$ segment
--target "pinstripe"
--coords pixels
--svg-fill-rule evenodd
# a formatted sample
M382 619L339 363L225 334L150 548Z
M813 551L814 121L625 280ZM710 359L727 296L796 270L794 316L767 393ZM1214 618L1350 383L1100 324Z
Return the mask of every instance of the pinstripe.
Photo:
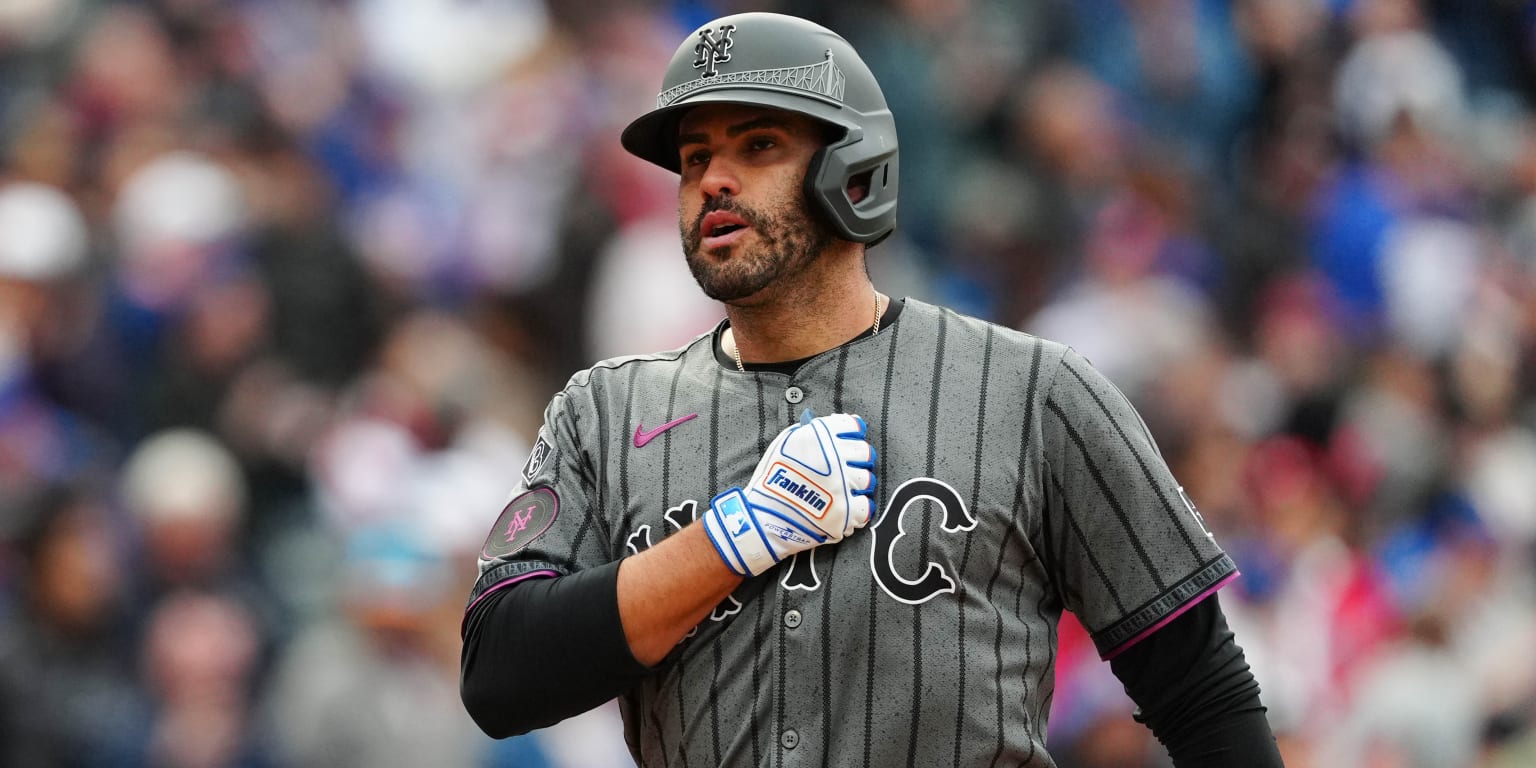
M711 741L713 749L713 765L722 765L720 733L719 691L721 683L720 675L723 664L723 643L715 642L711 644L714 668L714 681L709 690L708 703L710 714Z
M1032 350L1029 379L1026 397L1026 416L1023 420L1020 449L1021 460L1028 454L1029 436L1035 422L1034 408L1042 351L1041 345L1036 344ZM1034 666L1033 651L1033 622L1023 621L1025 660L1023 668L1025 673ZM1023 499L1024 484L1021 479L1014 490L1016 495L1013 507L1016 515L1024 508ZM1019 587L1015 594L1015 614L1021 613L1022 589L1026 580L1021 577ZM1028 745L1029 749L1024 764L1033 761L1037 748L1037 740L1031 739ZM1027 680L1021 680L1026 692L1026 699L1020 702L1021 709L1027 709L1028 693L1031 689ZM1031 730L1035 727L1033 723L1027 723L1026 728ZM1042 722L1043 718L1037 718L1034 723ZM1029 543L1026 535L1024 542ZM1042 590L1042 596L1048 593Z
M598 442L598 461L596 469L596 483L597 495L596 504L590 514L598 514L611 509L608 491L609 441L601 438ZM598 426L598 434L605 436L613 434L609 421L608 409L602 408L597 408ZM577 539L584 539L587 525L584 522L582 531L578 534Z
M655 753L660 757L662 768L671 765L671 758L666 745L667 732L662 723L661 710L664 705L659 699L651 702L645 709L649 715L652 726L651 731L655 739L656 748ZM670 480L671 470L671 452L670 433L663 436L663 443L662 500L669 500L670 493L667 486ZM668 408L668 418L670 419L675 400L678 381L684 366L679 365L674 373L670 390ZM680 758L686 766L685 746L680 738L678 746ZM680 685L678 702L680 709L683 705ZM680 661L679 676L683 673Z
M662 499L671 504L671 455L671 439L674 433L666 432L662 434L662 495ZM677 405L677 384L682 378L682 365L673 370L673 380L667 394L667 421L671 421L677 413L673 410ZM716 756L716 763L720 763L720 722L715 722L714 727L714 756ZM710 696L714 697L714 687L710 687ZM719 645L716 645L716 654L719 654Z
M720 399L723 386L723 372L717 367L713 371L714 377L710 399L708 480L707 487L711 489L721 489L719 474L719 463L721 412ZM722 648L719 642L712 643L714 652L712 656L713 672L708 698L714 751L714 765L720 765L719 717L718 690L723 667Z
M1081 606L1083 597L1082 592L1074 588L1071 582L1065 578L1065 573L1062 569L1066 554L1069 526L1063 526L1060 531L1055 524L1053 516L1046 516L1043 521L1042 537L1044 545L1042 549L1046 566L1064 604ZM1050 488L1053 496L1060 495L1060 487L1053 477L1050 482Z
M1033 664L1034 645L1029 642L1032 638L1029 628L1029 622L1022 622L1025 627L1025 641L1022 645L1025 650L1025 670L1029 670L1029 665ZM1018 482L1014 486L1014 507L1015 513L1025 506L1025 484ZM1026 418L1025 425L1021 431L1019 450L1022 456L1029 446L1029 422ZM1020 592L1025 586L1025 579L1020 578L1014 592L1014 615L1018 615L1018 601L1020 601ZM998 708L1003 702L1003 687L997 686L997 696ZM1016 521L1009 529L1009 533L1019 528ZM1034 757L1034 742L1030 742L1029 749ZM998 736L998 748L1001 748L1001 732ZM1027 683L1025 690L1028 695L1029 688Z
M713 765L721 765L719 694L720 684L723 667L723 653L722 642L711 643L713 672L707 700L710 713L711 736L713 748ZM717 367L714 372L715 380L711 390L710 434L709 439L710 443L708 489L720 489L720 481L718 476L719 458L720 395L723 383L721 371ZM673 418L670 410L667 418Z
M720 395L723 383L723 373L717 366L713 372L714 380L711 387L709 425L708 483L707 487L713 491L722 491L719 475L719 458L720 438L719 434L721 419Z
M1070 530L1093 569L1102 582L1121 615L1127 612L1124 604L1113 582L1094 553L1091 543L1082 530L1068 502L1063 499L1062 506L1063 516L1068 523ZM1059 480L1053 478L1052 482L1057 484L1057 490L1061 490Z
M1025 404L1025 412L1021 421L1022 427L1019 457L1019 465L1022 469L1027 464L1030 431L1035 427L1038 416L1035 411L1037 392L1043 349L1040 344L1033 344L1024 400ZM1022 496L1016 500L1014 511L1016 515L1022 511ZM1021 476L1019 483L1022 492L1023 479Z
M678 659L676 676L678 680L677 687L677 699L678 717L676 722L682 724L679 729L683 732L680 736L678 747L678 753L681 765L685 768L689 765L686 731L688 722L686 709L685 694L686 686L684 682L687 669L687 654L681 654Z
M655 754L659 756L663 768L671 765L671 758L667 749L666 742L667 732L662 723L661 710L664 705L658 695L655 700L647 700L644 709L651 722L651 732L655 740ZM663 500L668 496L665 485L669 479L671 467L670 456L670 442L664 442L664 447L667 457L664 462L663 473ZM678 376L674 374L672 393L675 397ZM683 752L683 746L680 738L679 743L679 752ZM684 366L678 365L678 372L682 370ZM671 407L669 402L669 419Z
M1027 675L1028 671L1033 663L1033 627L1031 622L1021 622L1024 633L1022 646L1025 652L1025 663L1022 669L1023 674ZM1014 616L1022 616L1022 594L1028 580L1020 577L1014 591ZM1030 690L1026 679L1021 678L1020 683L1024 686L1025 696L1020 702L1020 709L1024 711L1027 719L1027 703ZM1035 745L1033 739L1029 745L1029 752L1025 764L1034 757ZM1026 722L1026 729L1033 729L1034 725Z
M1044 690L1047 684L1047 677L1054 668L1057 654L1057 642L1047 643L1047 662L1039 666L1039 673L1036 683L1036 690ZM1035 716L1035 722L1044 722L1050 709L1051 703L1054 697L1054 681L1051 681L1050 693L1038 701ZM1035 606L1035 610L1040 626L1050 627L1053 623L1046 614L1046 605L1049 600L1049 591L1042 591L1040 599Z
M774 711L775 725L774 734L783 734L785 730L784 720L786 711L787 661L785 647L787 643L787 629L782 618L776 613L773 617L777 630L777 677L775 687L775 702ZM781 767L784 762L784 749L773 749L774 764ZM765 595L759 599L767 599Z
M1158 483L1141 452L1134 449L1129 437L1125 432L1119 419L1117 420L1097 392L1074 366L1069 364L1063 366L1080 383L1112 425L1117 434L1128 450L1135 458L1143 477L1151 488L1156 488ZM1187 529L1181 525L1175 525L1192 557L1198 561L1201 556ZM1180 515L1169 502L1169 498L1162 494L1154 494L1162 504L1165 512L1172 518Z
M575 408L566 407L568 399L563 391L554 396L546 412L546 418L552 422L548 425L557 436L561 429L560 421L563 416L568 426L573 444L580 433L579 415ZM553 465L556 482L559 483L563 474L560 461ZM580 472L581 479L588 486L592 485L590 472ZM587 468L587 462L576 462L576 467L580 470ZM556 435L551 435L552 440Z
M994 606L998 616L997 633L994 640L994 651L997 667L995 680L997 715L997 747L993 762L994 766L1000 759L1006 746L1004 735L1004 708L1001 647L1003 623L1000 610L992 599L992 590L1003 567L1007 553L1007 542L1021 527L1022 522L1016 518L1024 512L1025 479L1022 475L1023 470L1028 464L1030 437L1035 425L1036 414L1034 408L1036 400L1043 349L1039 344L1032 345L1029 371L1024 395L1025 411L1021 423L1017 466L1021 468L1021 476L1015 481L1014 497L1011 509L1016 517L1013 525L1009 526L1002 545L999 550L999 562L987 590L987 602ZM1026 656L1026 670L1031 662L1028 628L1026 623L1026 641L1024 645ZM1033 757L1034 745L1032 740L1030 756ZM1023 539L1027 546L1027 536Z
M1057 403L1048 399L1046 405L1061 421L1065 431L1083 458L1091 476L1104 498L1109 504L1117 520L1126 531L1131 545L1159 592L1166 590L1167 586L1145 549L1130 520L1128 514L1102 474L1102 470L1092 456L1084 439ZM1070 514L1068 517L1084 546L1091 556L1091 546L1078 527L1076 520Z
M666 748L666 732L662 725L659 702L651 702L646 708L651 717L652 729L656 743L656 754L660 755L663 767L670 765L670 757Z
M849 349L846 345L838 349L837 360L834 377L833 406L833 412L840 413L845 412L843 401L843 391L845 380L847 363L849 355Z
M982 463L980 457L985 456L984 447L985 429L981 428L986 422L987 400L993 338L993 328L989 325L986 330L977 401L977 418L976 441L973 455L978 458L973 465L972 490L969 503L972 510L980 510L981 469ZM961 741L963 734L963 717L965 697L967 664L963 660L958 666L957 704L954 739L953 764L958 766L961 761ZM958 647L964 654L966 635L966 624L965 619L967 587L965 579L957 579L958 589L957 611ZM962 575L968 572L968 565L975 536L966 536L959 570Z
M758 444L757 453L761 454L773 440L768 434L767 399L766 385L761 376L755 376L757 392L758 430ZM761 739L759 728L762 718L757 706L761 700L754 692L761 690L760 666L754 658L753 669L753 716L751 724L751 739L753 746L753 765L762 765L759 750ZM763 631L764 611L767 595L759 595L756 601L759 613L758 623L754 628L755 647L759 656L767 646L763 642Z
M822 717L823 745L822 764L824 768L831 767L832 719L832 700L831 691L833 678L831 646L832 642L832 616L831 597L833 590L824 587L821 591L822 612L821 631L822 653ZM833 557L827 559L825 580L828 585L833 584L834 570L839 558Z
M762 650L766 647L764 643L764 632L766 596L760 595L755 602L757 611L753 627L753 647L758 650L751 664L753 715L751 719L750 736L752 748L752 765L757 766L762 764L760 735L758 725L761 719L758 707L761 697L756 694L762 690L761 657Z
M929 476L933 476L936 457L938 428L939 424L940 398L945 361L945 346L947 331L947 314L940 314L932 376L932 386L929 393L928 431L929 437L925 473ZM922 554L922 559L926 559L927 553L925 550Z
M765 451L776 435L776 431L770 435L769 428L766 385L761 377L757 377L756 384L757 390L758 430L759 440L757 450L758 454Z
M902 325L899 321L889 329L889 348L885 370L885 379L880 404L880 443L877 460L879 468L877 477L889 477L888 424L892 386L896 364L897 343ZM866 669L866 693L864 725L863 765L869 765L872 748L875 670L875 654L868 654ZM868 648L877 648L878 608L879 591L875 581L871 580L869 584L869 617ZM889 491L877 488L877 496L883 497Z
M580 416L575 408L569 409L560 409L555 416L556 422L554 427L558 432L559 426L558 421L561 416L565 417L572 435L579 434L580 426ZM583 484L588 488L596 490L597 482L597 477L591 461L581 461L576 463ZM558 469L558 461L556 465Z
M670 506L672 502L670 484L673 469L671 456L673 434L670 430L662 434L663 459L661 476L662 488L661 497L664 503ZM678 388L684 366L675 366L669 389L668 400L665 418L669 422L676 417L675 407Z
M945 359L945 348L948 314L940 313L932 374L932 385L929 393L928 434L928 447L924 476L933 477L937 453L940 400ZM924 697L923 682L924 659L923 650L923 612L920 606L912 606L913 648L913 690L907 767L912 768L916 765L918 736L921 729L921 714ZM924 504L922 534L919 545L919 562L928 562L929 552L931 504Z
M621 530L631 530L633 526L633 517L639 505L631 503L629 468L629 461L631 452L630 444L626 441L619 453L619 498L623 511ZM634 404L639 392L634 384L640 366L627 366L627 379L624 390L624 414L622 422L626 434L630 424L634 424Z
M866 655L866 685L864 715L864 736L862 765L870 766L873 729L873 715L875 695L874 689L876 677L875 672L875 655L871 653ZM878 587L872 579L868 588L868 595L870 611L867 647L876 648L878 620L876 601L878 597Z
M998 561L985 591L986 603L993 608L996 621L996 628L993 645L995 667L993 688L996 696L996 750L991 764L995 766L1001 758L1005 745L1003 685L1002 672L1003 668L1002 647L1004 621L1000 604L993 600L993 591L1006 563L1009 542L1015 535L1016 529L1010 525L1006 530L1002 541L998 549Z
M579 552L591 527L595 524L601 525L602 521L594 510L588 510L572 541L571 547L567 556L567 565L577 562ZM577 434L574 430L576 426L575 422L576 418L573 411L565 411L572 424L573 434Z
M720 380L717 369L715 385L711 389L709 444L710 453L708 483L709 488L718 488L718 440ZM686 692L690 688L685 683L689 665L688 661L692 654L685 652L678 657L676 675L678 679L677 696L678 722L682 724L685 732L688 724ZM685 740L679 744L679 753L681 764L685 768L689 765L689 751ZM711 697L718 686L711 685Z
M833 730L832 721L832 623L831 586L834 582L834 570L839 558L828 558L825 582L828 586L821 590L822 613L821 630L822 656L821 662L822 676L822 727L823 739L822 768L831 768L832 752L830 748ZM832 411L838 413L845 412L843 396L849 347L845 345L838 349L833 385Z
M573 564L579 561L579 553L584 540L594 524L595 515L587 514L583 519L574 538L567 561L563 565L568 568Z

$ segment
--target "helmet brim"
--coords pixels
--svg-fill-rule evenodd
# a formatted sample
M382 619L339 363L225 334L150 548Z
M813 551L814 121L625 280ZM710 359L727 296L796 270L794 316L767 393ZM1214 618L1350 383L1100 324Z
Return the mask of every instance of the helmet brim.
M802 115L844 129L851 128L850 118L836 119L846 108L835 102L805 95L801 92L779 91L760 87L746 88L731 88L727 87L690 94L685 100L650 111L631 122L621 134L621 145L632 154L675 173L680 172L680 160L677 144L678 123L688 110L706 104L730 104L778 109Z

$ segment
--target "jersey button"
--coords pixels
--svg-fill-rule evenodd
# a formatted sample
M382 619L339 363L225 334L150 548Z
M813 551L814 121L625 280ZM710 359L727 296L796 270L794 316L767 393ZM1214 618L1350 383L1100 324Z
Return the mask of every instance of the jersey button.
M804 400L804 393L802 389L797 386L790 386L785 391L785 399L791 404L798 404Z
M797 732L791 728L783 732L781 736L781 745L786 749L792 750L796 748L799 742L799 738Z
M802 614L797 610L792 609L785 614L784 618L784 622L787 627L791 629L797 628L802 622Z

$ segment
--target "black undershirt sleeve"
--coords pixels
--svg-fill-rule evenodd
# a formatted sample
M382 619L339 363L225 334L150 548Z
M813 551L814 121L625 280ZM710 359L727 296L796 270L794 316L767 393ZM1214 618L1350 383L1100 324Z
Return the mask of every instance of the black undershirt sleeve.
M1255 768L1276 768L1284 765L1259 696L1259 687L1213 594L1110 661L1112 669L1138 707L1136 718L1150 728L1169 753L1177 768L1215 768L1240 765Z
M649 671L632 656L619 616L617 594L618 561L566 576L526 581L484 596L466 618L461 659L461 698L470 716L485 733L497 739L545 727L593 708L621 694Z

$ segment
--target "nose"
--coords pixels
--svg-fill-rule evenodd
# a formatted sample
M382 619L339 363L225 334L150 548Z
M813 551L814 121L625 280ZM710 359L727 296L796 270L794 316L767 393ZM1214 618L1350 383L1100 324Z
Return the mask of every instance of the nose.
M724 158L717 156L710 159L700 180L700 190L706 199L712 199L727 195L739 195L741 190L740 185L740 180L733 166Z

